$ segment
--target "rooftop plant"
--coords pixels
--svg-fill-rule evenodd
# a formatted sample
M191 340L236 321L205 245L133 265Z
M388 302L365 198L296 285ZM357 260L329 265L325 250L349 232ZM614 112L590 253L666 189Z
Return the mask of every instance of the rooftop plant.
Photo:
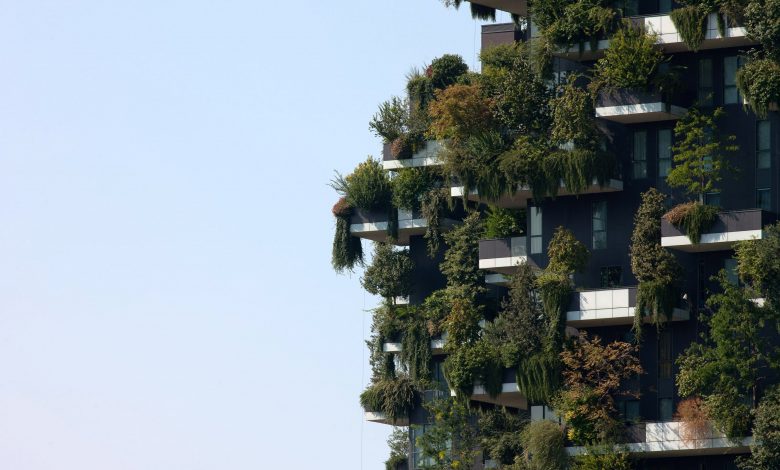
M389 100L384 102L380 105L378 110L369 123L369 127L377 136L382 137L384 141L388 143L392 142L403 134L406 130L408 124L409 114L409 102L398 97L393 97Z
M544 37L549 41L560 46L566 46L579 45L582 52L586 43L590 43L593 50L598 40L606 37L616 29L619 23L620 13L614 6L614 2L606 0L578 0L574 1L553 0L547 1L531 2L529 6L530 14Z
M391 197L391 185L389 177L378 160L368 157L365 161L359 164L350 174L345 177L338 173L331 182L331 186L340 194L351 207L368 210L382 210L390 207Z
M702 233L711 226L717 220L718 208L713 206L703 204L699 202L686 202L678 205L673 208L663 216L673 225L682 228L690 239L692 243L699 243Z
M487 212L484 224L485 228L484 238L504 238L518 236L523 233L523 228L525 225L525 213L522 211L489 206Z

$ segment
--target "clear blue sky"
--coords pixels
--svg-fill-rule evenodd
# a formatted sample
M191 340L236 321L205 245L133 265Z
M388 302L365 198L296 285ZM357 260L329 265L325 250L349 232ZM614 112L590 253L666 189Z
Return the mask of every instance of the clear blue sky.
M384 441L390 427L363 422L357 398L369 375L363 338L371 322L361 311L376 302L362 293L357 276L335 276L330 267L333 191L326 185L335 168L345 172L381 146L366 127L379 102L403 91L405 72L445 52L460 53L473 65L479 36L467 9L447 10L436 0L301 2L158 0L119 1L9 0L0 3L0 393L0 467L11 470L380 469L387 453Z

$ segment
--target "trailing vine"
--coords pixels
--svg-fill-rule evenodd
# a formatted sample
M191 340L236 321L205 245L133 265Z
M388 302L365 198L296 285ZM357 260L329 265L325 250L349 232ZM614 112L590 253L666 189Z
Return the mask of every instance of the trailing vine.
M363 258L362 243L359 238L351 236L350 229L350 218L353 212L352 207L347 203L346 198L342 197L333 207L332 211L336 221L336 225L332 250L332 265L335 270L340 273L346 270L351 271L355 266L363 265Z
M703 41L705 37L707 22L709 11L701 5L689 5L672 10L670 16L677 30L684 42L692 51L696 52Z
M688 202L677 205L663 216L673 225L682 229L694 244L699 243L702 233L706 232L714 223L717 219L718 212L718 208L710 205L702 204L698 202Z

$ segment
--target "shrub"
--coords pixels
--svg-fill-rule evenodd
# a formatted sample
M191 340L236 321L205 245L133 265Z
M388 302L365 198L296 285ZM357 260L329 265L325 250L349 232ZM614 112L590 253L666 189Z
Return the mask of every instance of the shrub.
M376 242L371 264L366 269L360 281L365 290L374 295L378 295L390 300L399 296L408 296L412 289L412 275L414 264L407 249L395 250L391 244Z
M698 397L693 397L680 401L674 418L682 422L680 433L682 440L688 444L692 444L698 441L709 437L711 431L711 427L707 411L703 401Z
M627 451L623 450L615 449L611 446L602 446L598 447L588 447L585 453L575 457L572 467L571 465L572 470L630 470L634 468Z
M521 442L525 452L526 467L530 470L564 470L567 468L568 458L564 445L564 435L559 425L547 420L530 422L522 432L521 437Z
M427 403L425 407L430 417L426 430L417 440L416 445L420 450L423 457L431 459L434 463L429 467L437 469L457 469L468 470L472 467L472 463L479 453L476 429L472 424L473 418L467 403L461 400L443 399Z
M343 178L338 172L330 185L338 192L344 196L346 201L351 207L368 210L377 210L386 209L390 206L391 198L391 185L389 177L378 160L369 157L366 161L359 164L352 173Z
M412 158L412 156L423 148L426 144L426 142L421 134L415 133L402 133L392 141L390 149L392 157L402 159Z
M388 101L383 102L379 107L378 112L374 115L369 124L369 128L378 136L383 138L384 142L391 142L398 138L406 129L408 118L408 112L409 106L407 102L397 97L393 97Z
M669 222L685 231L692 243L699 243L702 233L706 232L714 223L717 219L718 212L718 208L713 206L703 204L696 202L689 202L677 205L664 215Z
M737 71L736 79L737 87L744 98L748 107L761 118L765 118L769 110L780 102L780 63L768 58L753 58Z
M427 191L434 187L436 180L432 171L427 168L424 167L420 168L403 168L398 171L396 176L392 181L392 201L394 206L400 209L411 210L415 211L420 210L421 204L421 199Z
M444 235L448 248L445 254L445 259L440 265L441 272L447 278L448 286L457 287L465 287L479 289L484 286L484 275L479 269L479 241L484 229L478 213L471 213L464 219L463 223Z
M517 236L523 233L524 219L524 213L520 211L490 206L487 212L487 216L484 223L485 227L484 238L504 238Z
M486 392L492 397L498 396L502 389L502 365L498 348L486 341L478 341L472 345L463 345L448 356L444 363L445 375L450 388L456 391L462 398L468 398L472 393L476 381L484 386Z
M680 36L688 47L695 52L704 40L706 31L707 23L708 9L700 5L690 5L672 10L670 16Z
M550 261L547 269L553 272L567 275L582 271L586 267L589 257L589 253L585 245L576 239L571 231L563 227L557 227L547 247L547 251Z
M460 55L446 54L433 60L427 70L426 74L430 78L432 86L436 89L443 89L456 83L461 76L468 72L468 67L465 63Z
M510 413L505 409L493 409L481 412L477 424L481 438L481 445L490 458L495 460L504 465L513 463L518 456L522 456L523 449L520 440L521 431L528 422L519 416Z
M604 56L596 62L594 73L595 87L611 89L620 88L648 88L650 80L656 73L659 66L663 59L663 54L655 45L656 37L643 29L626 24L615 33L610 39L609 46L605 51Z
M408 459L409 443L409 436L407 430L400 428L394 428L392 433L388 438L387 443L390 450L390 455L388 459L385 463L385 470L397 470L398 467L406 463Z
M492 124L491 100L484 97L478 85L467 85L455 84L443 90L436 90L434 100L429 107L429 112L432 120L430 132L438 139L465 139L472 135L489 130Z
M755 420L753 431L754 443L751 447L751 456L741 457L738 463L743 470L769 470L775 468L780 459L780 390L775 386L764 396L755 412Z
M417 392L413 382L409 377L401 376L394 379L384 379L373 383L360 395L360 403L366 411L382 412L394 422L408 415L415 405L417 401Z
M780 256L780 222L764 228L764 235L761 240L752 240L740 242L736 248L736 257L738 261L739 278L761 296L765 298L770 308L777 309L780 305Z
M434 96L434 90L430 78L417 70L413 70L407 77L407 91L409 99L411 113L427 113L428 107Z
M351 236L350 227L350 217L352 213L352 207L347 203L346 198L342 197L334 206L332 211L336 219L336 225L332 250L332 256L331 260L333 268L340 273L345 270L352 271L355 266L362 265L363 259L362 243L359 238Z
M433 258L438 253L441 239L442 237L440 229L442 212L444 211L445 205L449 195L445 189L433 187L424 193L420 202L421 215L426 219L427 223L426 231L424 235L426 242L429 257Z
M551 138L553 145L561 145L573 143L575 147L593 149L598 142L598 131L595 125L593 103L587 91L576 85L578 76L573 74L569 76L567 84L561 87L559 95L550 101L552 116Z

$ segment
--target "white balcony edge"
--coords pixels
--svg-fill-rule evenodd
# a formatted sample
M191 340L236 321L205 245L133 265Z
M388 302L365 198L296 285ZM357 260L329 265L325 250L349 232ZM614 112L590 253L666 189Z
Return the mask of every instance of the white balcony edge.
M759 229L755 230L728 232L706 233L702 234L698 244L693 244L689 237L684 235L678 236L668 236L660 238L662 247L669 247L701 245L724 243L730 243L748 240L761 239L763 235L763 231Z

